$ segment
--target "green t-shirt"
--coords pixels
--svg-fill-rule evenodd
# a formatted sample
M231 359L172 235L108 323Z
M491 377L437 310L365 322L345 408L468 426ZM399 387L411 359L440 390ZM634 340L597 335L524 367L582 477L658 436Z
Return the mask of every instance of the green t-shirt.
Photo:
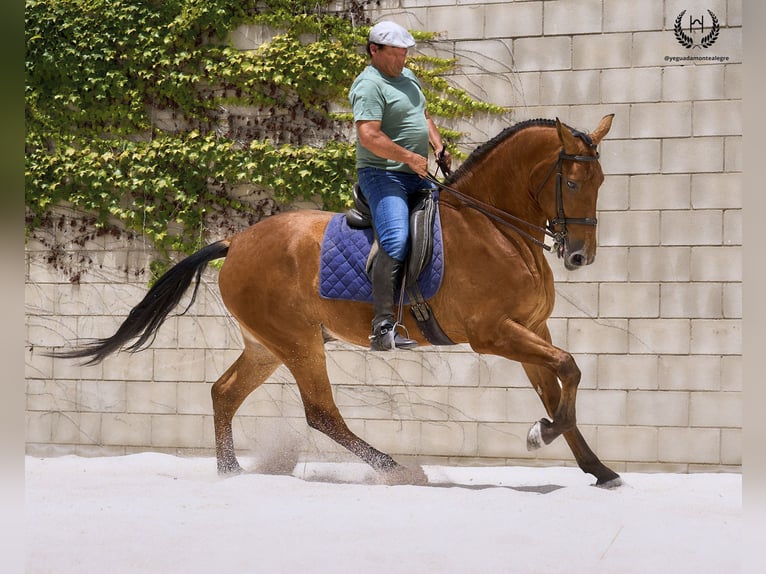
M395 78L389 77L370 65L356 78L351 87L349 97L355 122L361 120L381 120L381 129L392 141L405 148L424 157L428 156L429 135L427 121L425 115L425 98L419 83L412 71L404 67L401 75ZM362 146L357 139L356 149L357 155L356 168L373 167L394 171L413 172L406 164L385 159L377 156Z

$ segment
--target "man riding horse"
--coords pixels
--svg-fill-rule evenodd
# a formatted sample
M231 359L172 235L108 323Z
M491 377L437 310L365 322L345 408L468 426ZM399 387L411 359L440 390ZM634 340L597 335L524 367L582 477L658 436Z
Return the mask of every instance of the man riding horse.
M360 187L369 205L380 248L371 269L374 316L372 323L371 349L379 351L416 347L418 343L397 333L394 312L395 294L399 288L408 247L409 225L408 196L433 186L426 181L429 142L443 163L449 167L451 160L435 124L428 114L424 95L417 77L404 65L408 49L415 45L415 40L406 29L390 21L382 21L371 28L367 48L372 63L353 81L349 95L357 133L357 168Z

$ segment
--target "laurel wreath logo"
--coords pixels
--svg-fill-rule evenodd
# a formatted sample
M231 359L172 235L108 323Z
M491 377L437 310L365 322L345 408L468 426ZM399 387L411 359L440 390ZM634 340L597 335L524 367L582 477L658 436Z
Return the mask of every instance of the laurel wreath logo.
M720 27L719 22L716 16L709 8L707 11L711 18L712 22L711 31L700 40L700 44L695 44L693 38L684 32L682 26L682 19L687 10L684 10L675 18L674 33L677 40L681 45L688 49L693 47L708 48L713 45L718 38L720 31Z

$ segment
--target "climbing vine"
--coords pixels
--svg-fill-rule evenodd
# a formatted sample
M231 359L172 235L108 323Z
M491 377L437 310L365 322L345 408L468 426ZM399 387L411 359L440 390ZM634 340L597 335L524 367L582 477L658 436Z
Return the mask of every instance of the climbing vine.
M362 49L369 27L364 10L368 2L346 1L342 10L330 11L326 2L299 0L26 0L26 198L28 234L49 222L52 208L62 205L90 213L95 229L124 229L148 237L162 254L171 251L191 252L210 240L212 221L224 221L235 213L250 224L266 214L263 203L232 193L239 185L267 191L281 204L317 197L324 209L339 210L347 205L355 176L350 117L346 103L348 85L368 61ZM463 117L479 112L500 113L501 108L476 100L449 85L444 78L457 64L452 60L415 55L410 62L424 84L432 116ZM235 49L228 35L243 23L260 27L266 40L253 50ZM446 129L443 135L453 149L461 134ZM428 41L433 35L420 31L417 40Z

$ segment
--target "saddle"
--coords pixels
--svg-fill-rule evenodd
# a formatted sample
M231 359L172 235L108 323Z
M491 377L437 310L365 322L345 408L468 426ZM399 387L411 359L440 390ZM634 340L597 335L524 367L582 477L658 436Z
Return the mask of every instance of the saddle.
M410 247L405 265L402 290L399 303L401 310L405 291L410 301L410 312L424 336L432 345L451 345L455 344L442 330L422 293L417 280L432 258L434 236L433 231L436 212L436 200L431 189L425 189L409 197L410 222ZM346 221L349 227L357 229L374 229L370 207L357 182L353 189L354 206L346 212ZM366 274L370 276L373 263L379 248L377 233L366 264Z

